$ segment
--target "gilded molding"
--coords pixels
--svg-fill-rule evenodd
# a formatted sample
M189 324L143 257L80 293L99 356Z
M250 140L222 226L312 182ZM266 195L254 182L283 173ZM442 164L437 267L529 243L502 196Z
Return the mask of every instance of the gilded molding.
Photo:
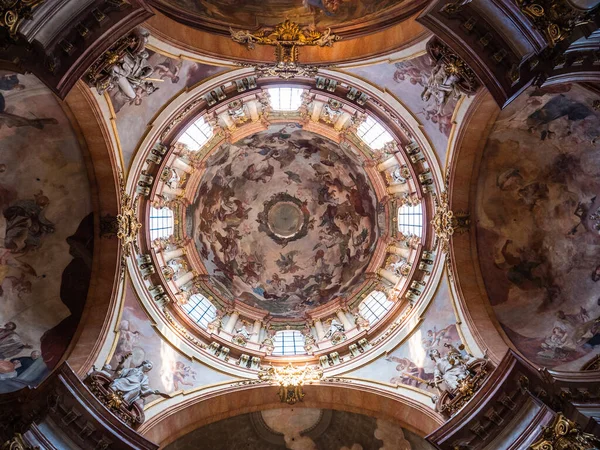
M552 425L548 427L543 427L542 432L542 437L529 448L532 450L591 450L597 448L600 444L600 440L594 436L590 434L582 432L578 427L576 423L568 419L560 412L556 417Z
M11 37L15 37L23 20L28 20L32 18L32 13L34 9L43 4L47 0L0 0L0 27L5 28Z

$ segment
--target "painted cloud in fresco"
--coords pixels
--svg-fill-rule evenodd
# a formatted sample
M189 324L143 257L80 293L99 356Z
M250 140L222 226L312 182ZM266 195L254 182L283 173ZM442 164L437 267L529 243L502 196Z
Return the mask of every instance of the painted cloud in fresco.
M267 309L273 314L287 317L300 316L304 311L345 293L359 280L368 264L378 236L376 221L376 199L363 169L351 159L333 142L301 129L295 124L275 126L232 145L225 145L208 160L208 168L201 181L195 202L188 210L189 232L194 238L200 255L208 271L236 297L252 305ZM272 204L294 199L307 227L296 240L281 242L271 236L265 223Z
M462 342L457 329L456 320L449 293L447 278L442 278L437 294L423 317L423 323L396 349L376 360L366 367L358 369L346 375L355 376L361 378L378 380L387 383L408 385L433 392L436 391L424 383L434 378L434 363L429 356L431 350L436 349L444 355L448 350L443 344L450 344L458 347Z

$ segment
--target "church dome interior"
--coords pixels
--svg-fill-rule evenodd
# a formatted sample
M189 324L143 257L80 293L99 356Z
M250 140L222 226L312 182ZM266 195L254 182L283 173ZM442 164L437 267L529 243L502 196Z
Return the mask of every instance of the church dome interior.
M600 0L253 0L9 0L0 6L0 450L251 449L332 450L594 450L600 443Z

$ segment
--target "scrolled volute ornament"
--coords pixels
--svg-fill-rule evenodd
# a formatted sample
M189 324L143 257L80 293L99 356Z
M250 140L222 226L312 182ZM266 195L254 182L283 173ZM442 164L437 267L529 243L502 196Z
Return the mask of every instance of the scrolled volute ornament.
M542 429L542 437L532 445L530 447L531 450L592 450L600 448L600 439L591 434L585 433L579 429L576 423L568 419L560 412L555 418L553 424Z
M31 19L34 9L43 4L47 0L0 0L0 27L6 29L10 37L14 39L18 32L22 21Z
M7 441L2 445L1 450L40 450L40 447L36 446L31 446L26 442L21 434L17 433L13 438Z

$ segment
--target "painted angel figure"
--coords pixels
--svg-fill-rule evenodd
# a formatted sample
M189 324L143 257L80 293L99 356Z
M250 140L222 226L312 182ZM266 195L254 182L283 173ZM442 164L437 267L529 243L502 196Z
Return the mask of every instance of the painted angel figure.
M173 378L173 385L175 391L179 390L179 386L193 386L193 383L189 381L186 381L186 378L191 377L194 381L196 378L196 372L192 370L189 366L187 366L182 362L178 361L174 362L171 369Z

